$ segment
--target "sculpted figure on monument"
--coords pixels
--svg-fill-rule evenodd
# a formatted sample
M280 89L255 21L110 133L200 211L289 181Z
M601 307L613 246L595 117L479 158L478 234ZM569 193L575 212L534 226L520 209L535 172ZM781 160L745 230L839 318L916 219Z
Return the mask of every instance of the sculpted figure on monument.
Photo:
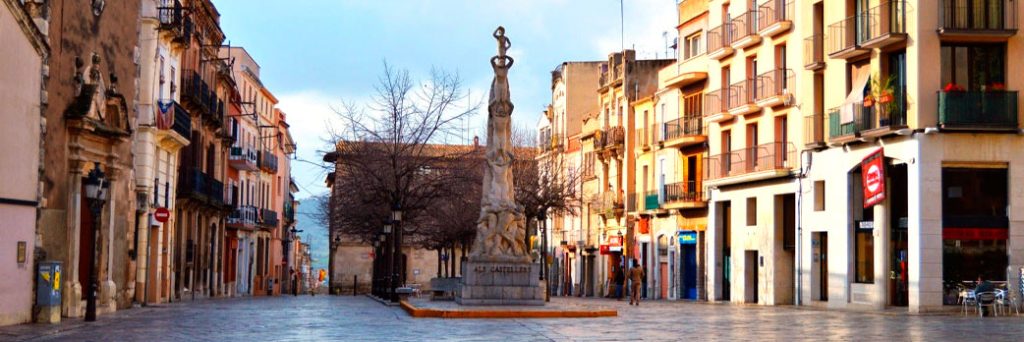
M522 217L522 208L516 204L514 197L512 170L514 159L513 148L511 142L511 114L514 107L511 103L508 80L508 71L515 61L505 53L511 46L510 40L504 35L504 28L499 27L493 33L498 45L498 54L491 58L490 62L495 74L492 84L488 104L488 118L486 156L481 213L478 222L478 233L471 256L479 259L513 261L527 260L525 244L525 221Z

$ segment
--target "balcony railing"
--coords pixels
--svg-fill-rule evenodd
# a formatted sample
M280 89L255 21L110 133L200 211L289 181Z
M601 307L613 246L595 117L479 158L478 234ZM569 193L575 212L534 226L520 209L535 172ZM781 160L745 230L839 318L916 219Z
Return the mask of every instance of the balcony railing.
M239 225L254 226L258 221L258 209L253 206L242 206L234 209L234 211L227 217L227 224L232 225Z
M734 43L748 37L756 35L759 27L760 13L757 11L747 11L731 19L734 31L734 35L731 42Z
M659 194L655 191L644 192L643 198L644 196L644 210L653 210L658 209L660 205L659 198Z
M824 128L824 115L821 113L816 113L805 117L804 126L804 138L805 146L809 148L821 147L825 143Z
M174 104L174 122L172 126L172 130L180 135L187 140L191 139L191 119L187 111L176 102Z
M871 43L893 37L897 35L906 35L906 5L904 1L900 0L884 2L874 7L870 8L862 14L867 23L865 35L865 45L871 45L878 46Z
M259 157L257 152L253 149L234 146L230 148L229 161L232 167L241 170L253 171L258 170Z
M1018 28L1018 0L941 0L943 4L939 6L940 27L939 32L943 34L949 34L962 33L980 35L1012 35Z
M791 169L797 165L796 149L792 143L775 142L724 153L707 158L705 162L706 170L706 180L712 180L764 171L774 170L778 171Z
M953 129L1018 129L1018 91L954 91L954 92L938 92L939 124L942 128Z
M834 140L854 136L860 136L866 131L899 127L907 125L905 106L897 97L893 102L882 104L875 104L865 107L863 102L856 102L833 108L829 110L829 139Z
M646 148L650 146L649 135L646 134L646 129L640 128L635 130L636 143L636 147Z
M698 187L697 181L688 181L686 182L679 182L664 185L664 194L666 203L675 202L701 202L706 201L704 194Z
M278 216L276 211L271 210L267 209L260 209L260 219L259 223L269 228L273 228L277 226L279 222Z
M707 38L707 52L712 53L730 45L733 41L733 23L725 23L708 31Z
M176 43L181 44L186 47L189 45L193 30L193 25L189 16L185 14L186 9L184 8L179 0L164 0L161 7L158 8L158 19L160 23L159 29L166 31L171 32L172 36L172 41Z
M824 61L824 57L823 34L816 34L804 39L804 53L805 69L812 70L816 70L825 66Z
M761 31L765 30L778 23L786 21L792 21L794 17L794 12L795 6L792 0L770 0L759 6L759 11L762 16L758 24L758 30Z
M220 181L196 168L187 168L181 173L178 188L179 193L186 195L198 200L207 202L216 205L224 205L224 194L223 185Z
M825 39L827 51L830 56L839 56L843 53L849 51L859 49L859 45L866 37L866 30L858 26L863 26L863 22L858 22L863 17L859 15L854 15L829 25L827 29L827 35Z
M703 134L702 119L700 116L692 116L690 117L685 117L676 119L669 121L664 124L665 136L666 140L670 140L686 136L698 136Z
M192 113L200 116L209 114L208 100L209 92L209 86L196 71L185 71L183 78L183 85L181 95L184 104L196 111Z
M724 112L728 110L728 87L724 93L722 88L715 90L705 94L705 116L708 116Z
M278 160L276 155L269 151L261 151L259 155L259 160L258 162L260 169L272 173L276 173L278 170Z
M755 95L758 91L757 83L755 78L751 78L749 79L744 79L729 86L729 96L727 102L727 107L729 110L745 105L755 103Z
M757 76L756 86L754 96L754 101L762 101L775 96L781 96L790 94L794 91L795 73L790 69L775 69L761 74Z

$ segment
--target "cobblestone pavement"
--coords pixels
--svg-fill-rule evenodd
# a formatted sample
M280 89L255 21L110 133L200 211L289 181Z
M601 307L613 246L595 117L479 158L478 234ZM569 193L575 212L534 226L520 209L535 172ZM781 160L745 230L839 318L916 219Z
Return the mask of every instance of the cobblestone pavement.
M98 322L89 324L68 320L60 325L24 325L0 328L0 340L31 341L275 341L454 340L505 341L572 340L587 341L610 340L721 340L725 341L764 340L849 340L888 341L892 340L949 341L977 340L994 341L1024 341L1024 317L985 318L952 316L912 316L897 314L863 313L801 309L673 302L645 302L639 307L601 299L553 299L559 301L616 307L620 317L581 319L418 319L410 317L397 307L387 307L366 297L336 296L293 296L206 300L119 311L114 314L100 316Z

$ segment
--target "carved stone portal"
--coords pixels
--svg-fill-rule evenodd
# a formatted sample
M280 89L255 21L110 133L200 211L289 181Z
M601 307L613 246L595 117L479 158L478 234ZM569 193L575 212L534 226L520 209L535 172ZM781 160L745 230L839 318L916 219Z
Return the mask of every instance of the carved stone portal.
M495 74L489 94L486 157L478 230L468 261L463 264L462 286L456 299L460 304L495 305L507 304L516 305L544 305L543 282L539 282L540 265L532 263L525 246L526 221L522 207L516 203L514 196L512 165L515 158L511 141L511 115L514 107L510 100L508 72L515 61L505 53L512 46L502 27L498 27L493 36L497 40L498 52L490 61Z

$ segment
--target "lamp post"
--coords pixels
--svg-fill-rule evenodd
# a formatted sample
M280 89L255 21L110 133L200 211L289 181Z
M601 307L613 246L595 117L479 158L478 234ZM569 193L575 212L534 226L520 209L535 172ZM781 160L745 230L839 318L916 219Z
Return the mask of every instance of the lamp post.
M548 262L547 258L548 248L548 239L546 219L546 210L541 210L538 216L541 226L542 241L541 252L541 259L542 265L540 277L540 281L545 281L545 301L550 301L550 285L545 280L549 279L548 270Z
M85 321L91 322L96 320L96 292L98 291L97 268L97 248L100 242L98 235L101 222L101 212L106 200L106 189L109 185L105 179L105 175L99 167L99 163L95 163L93 169L89 171L88 176L84 183L85 191L85 196L88 201L93 220L92 224L93 244L91 252L91 265L89 269L89 280L88 289L86 295L86 306Z
M391 269L390 298L392 302L399 303L399 297L396 289L403 286L402 271L404 264L401 260L402 242L402 229L401 227L402 213L400 206L396 204L392 209L391 214L391 222L394 226L393 233L393 237L390 267ZM389 227L390 225L384 226Z
M375 239L372 244L374 248L374 252L372 264L371 290L371 294L378 295L379 278L379 272L378 272L380 261L380 243L379 239Z

